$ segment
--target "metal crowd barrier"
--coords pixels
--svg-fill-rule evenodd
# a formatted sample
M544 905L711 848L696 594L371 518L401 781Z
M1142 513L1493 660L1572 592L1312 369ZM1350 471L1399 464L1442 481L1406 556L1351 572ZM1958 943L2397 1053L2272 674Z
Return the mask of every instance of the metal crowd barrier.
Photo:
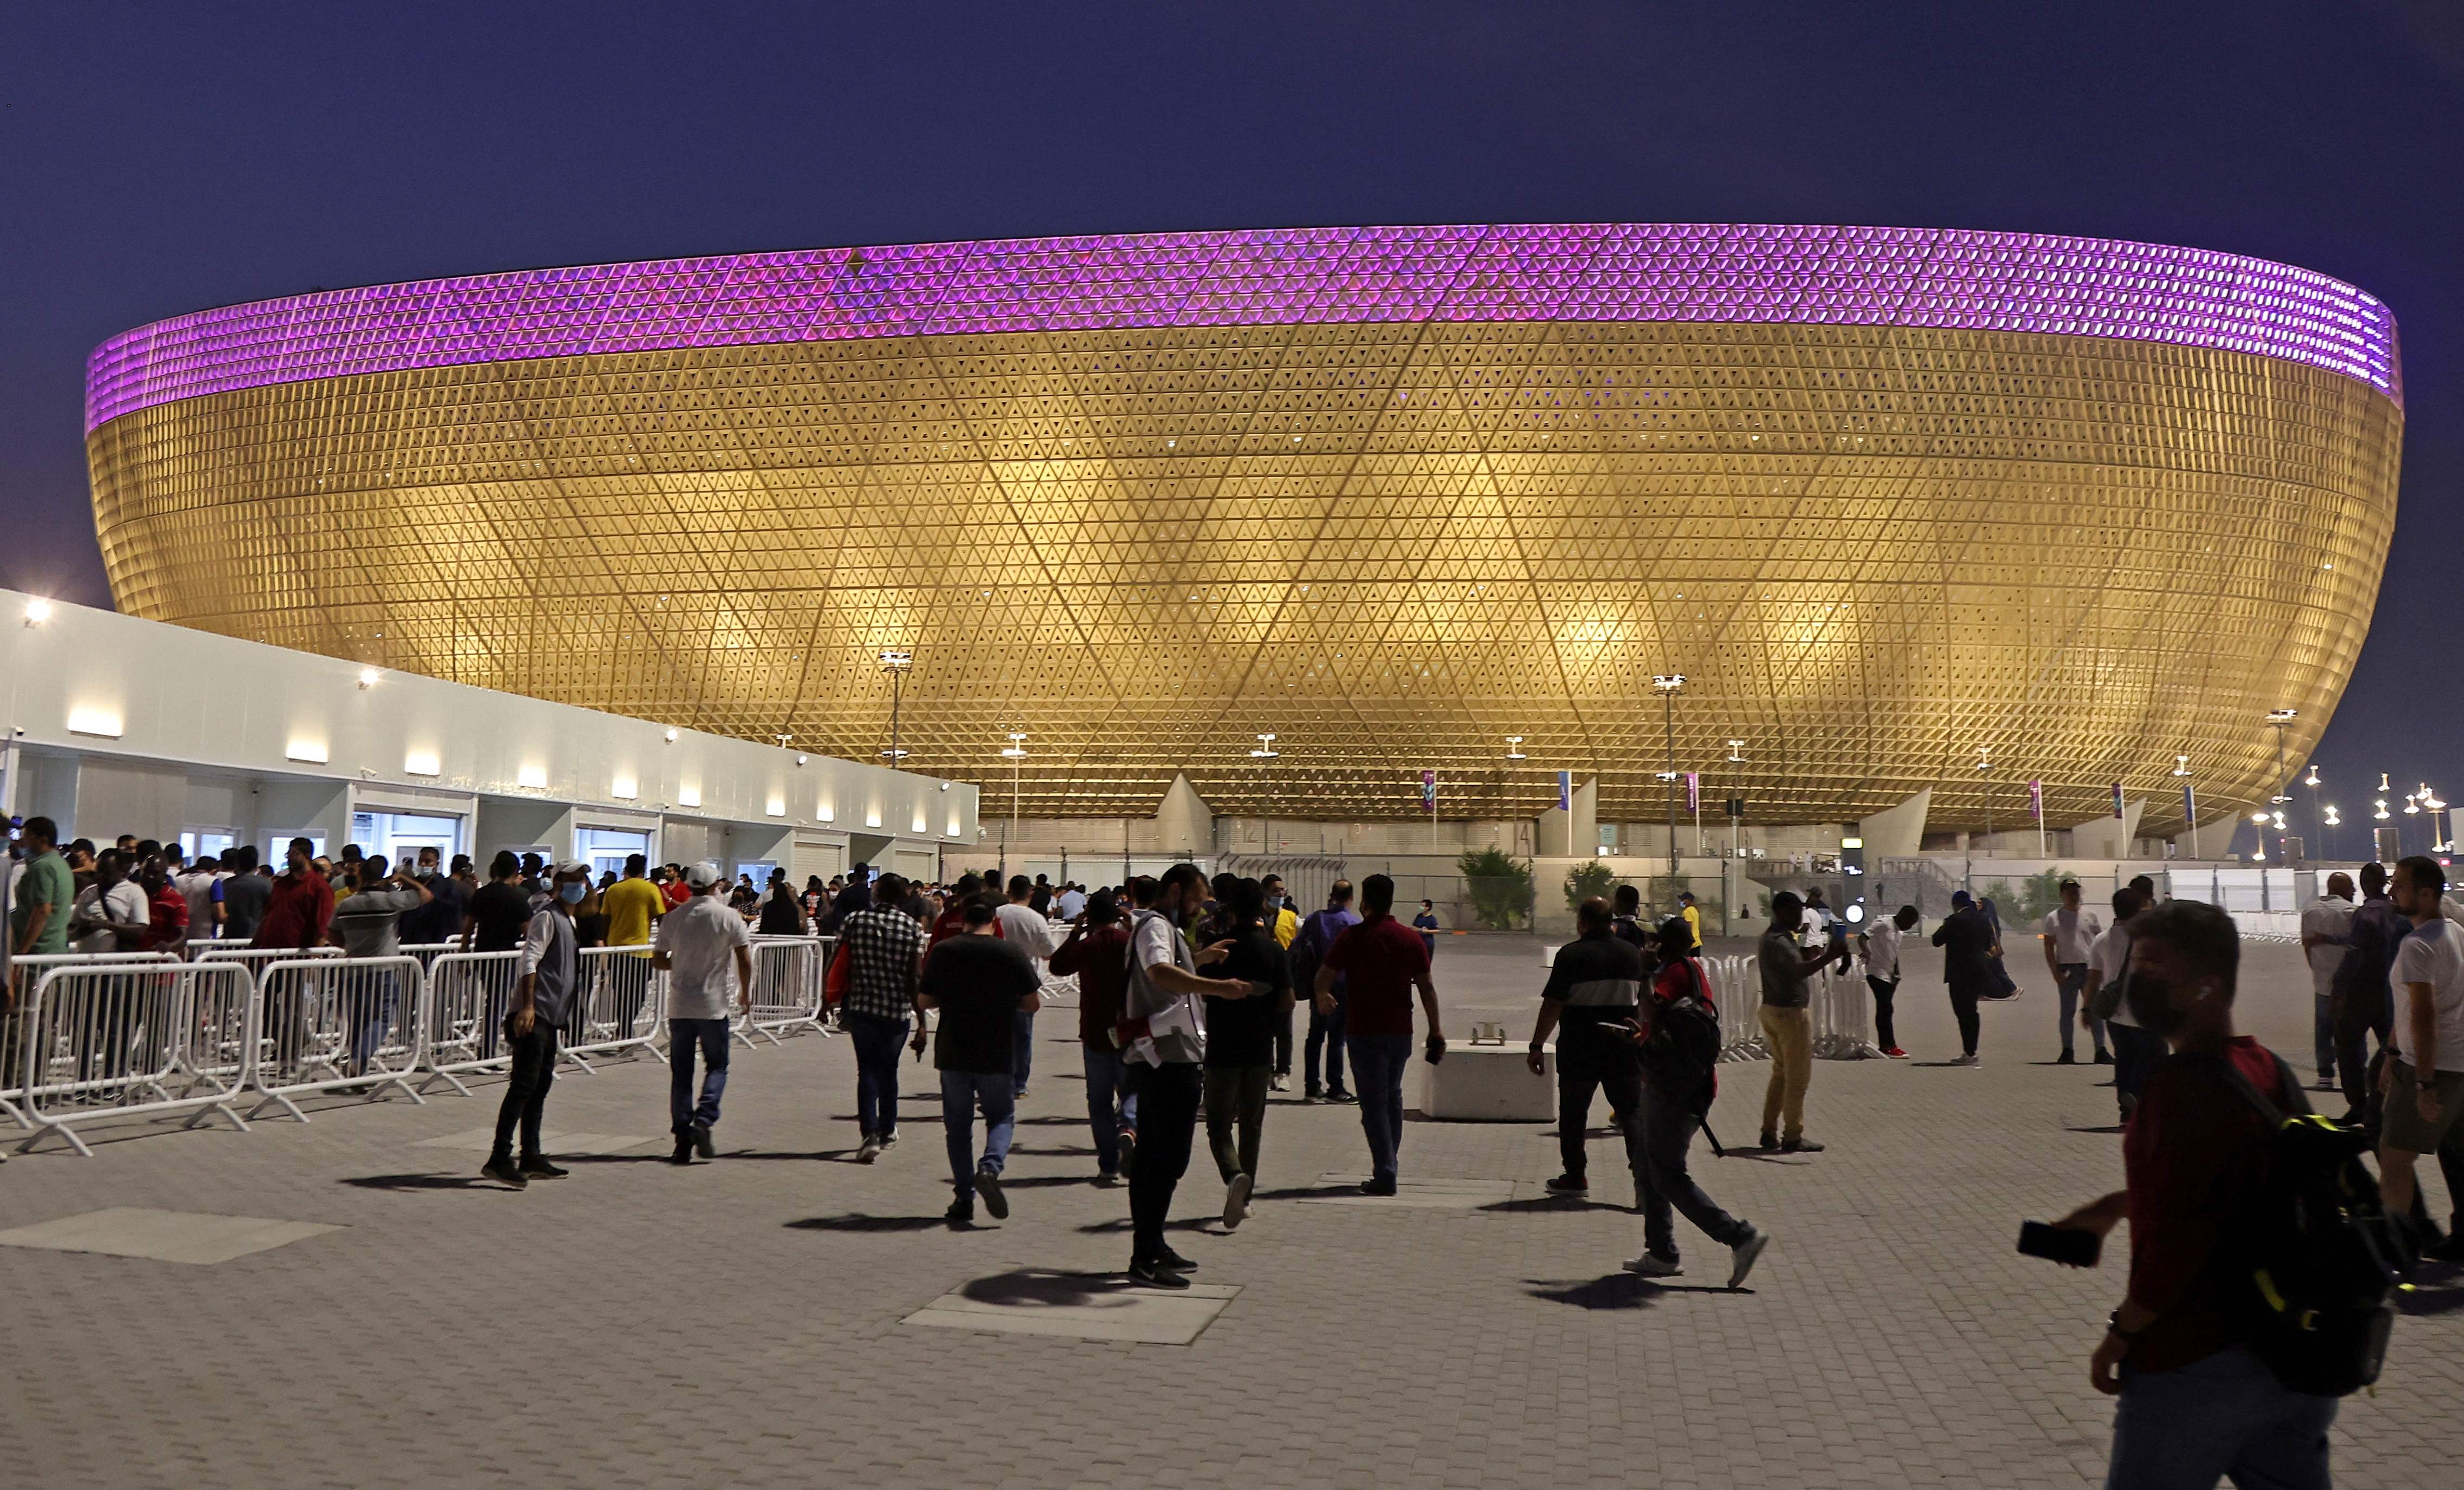
M210 951L223 951L249 948L252 943L252 938L192 938L185 944L185 949L190 961L203 960L204 954Z
M276 962L309 959L340 959L342 954L339 947L324 945L302 948L255 948L244 945L209 948L195 959L200 963L231 963L245 967L253 976Z
M8 967L13 1005L9 1012L0 1015L0 1114L22 1129L36 1125L22 1108L24 1097L23 1034L34 994L43 977L55 968L174 962L174 954L164 952L33 953L11 958Z
M517 951L441 952L427 964L425 994L421 1002L418 1069L426 1074L421 1083L422 1092L441 1080L466 1098L472 1093L459 1077L506 1064L510 1057L503 1051L502 1022L517 980Z
M367 958L310 958L271 962L257 969L261 1025L252 1087L264 1095L252 1116L277 1105L304 1123L307 1119L292 1098L319 1092L363 1090L370 1097L395 1086L418 1103L425 1100L408 1079L420 1058L420 1014L426 992L426 977L415 957Z
M1838 1059L1882 1058L1882 1053L1874 1041L1871 1019L1872 994L1862 976L1851 967L1833 967L1814 975L1809 981L1813 1055L1821 1057Z
M1702 959L1712 982L1722 1034L1720 1061L1765 1060L1769 1055L1757 1018L1760 1005L1759 975L1751 956L1720 956Z
M75 1126L105 1118L192 1110L188 1125L219 1112L244 1132L248 1124L231 1103L253 1063L253 983L245 968L230 965L186 965L166 960L55 967L43 973L18 1024L17 1088L32 1133L19 1147L28 1152L49 1133L57 1132L82 1156L93 1153Z
M750 993L751 1012L736 1020L733 1035L751 1047L757 1034L776 1044L783 1044L782 1035L806 1027L829 1034L824 1020L823 997L826 952L836 939L756 937L751 947L753 979Z
M628 945L583 948L577 953L578 1018L567 1026L568 1042L561 1045L560 1057L570 1059L586 1074L594 1071L587 1056L606 1057L631 1050L663 1058L658 1045L664 1027L666 975L653 968L648 946Z

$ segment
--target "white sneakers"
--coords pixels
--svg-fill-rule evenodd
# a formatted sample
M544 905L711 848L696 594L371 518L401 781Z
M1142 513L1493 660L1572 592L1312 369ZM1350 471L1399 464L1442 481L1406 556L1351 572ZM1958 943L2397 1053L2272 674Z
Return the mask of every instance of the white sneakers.
M1682 1276L1683 1269L1675 1259L1661 1257L1649 1252L1628 1261L1624 1265L1626 1271L1648 1278Z
M1732 1272L1727 1286L1732 1290L1741 1288L1756 1261L1771 1241L1768 1233L1752 1229L1747 1235L1732 1247Z
M1964 1054L1952 1060L1950 1065L1972 1068L1981 1066L1981 1057L1975 1054Z
M856 1156L856 1163L869 1165L874 1162L881 1151L883 1146L879 1139L868 1134L863 1140Z
M1226 1229L1235 1229L1249 1213L1248 1202L1254 1187L1253 1177L1246 1173L1237 1173L1227 1185L1221 1219Z

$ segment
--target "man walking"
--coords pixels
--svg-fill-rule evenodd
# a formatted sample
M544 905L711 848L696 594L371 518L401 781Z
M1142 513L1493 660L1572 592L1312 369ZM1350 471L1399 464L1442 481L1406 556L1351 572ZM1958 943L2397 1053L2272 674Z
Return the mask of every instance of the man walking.
M2446 886L2445 870L2431 857L2414 856L2399 861L2392 881L2394 907L2412 926L2397 947L2389 981L2394 1002L2393 1058L2383 1062L2379 1079L2384 1107L2379 1150L2385 1206L2390 1214L2409 1214L2416 1190L2415 1166L2421 1154L2436 1152L2464 1111L2464 933L2441 915L2441 901Z
M752 975L751 936L744 922L716 894L724 878L718 864L705 859L688 869L686 878L693 896L659 920L649 966L668 972L668 1017L672 1164L689 1166L697 1152L704 1160L716 1157L713 1136L728 1078L731 1052L730 988L735 989L737 1011L749 1016ZM696 1049L705 1071L696 1102L693 1079ZM625 881L649 887L645 879Z
M924 945L923 928L897 907L906 890L902 877L891 873L882 877L883 901L867 902L841 923L837 956L848 959L848 975L842 1016L853 1043L858 1074L857 1102L860 1142L856 1162L869 1165L898 1140L899 1061L916 1002Z
M2075 879L2065 878L2059 882L2059 905L2044 917L2040 926L2040 938L2048 967L2057 989L2059 1050L2057 1064L2075 1064L2075 1019L2087 975L2088 948L2103 928L2096 914L2081 909L2081 888ZM2111 1064L2103 1023L2091 1018L2087 1023L2091 1034L2096 1065Z
M1757 963L1762 1001L1757 1016L1772 1059L1761 1123L1761 1147L1785 1152L1820 1152L1825 1145L1803 1137L1803 1109L1812 1069L1808 978L1845 953L1845 942L1828 943L1818 951L1805 949L1798 941L1805 920L1804 904L1793 892L1782 890L1771 895L1770 923L1758 945Z
M1304 1101L1346 1102L1353 1100L1345 1087L1344 1073L1347 1034L1346 985L1339 976L1334 983L1332 1000L1312 996L1304 1054ZM1288 950L1295 987L1318 990L1317 972L1328 951L1344 931L1359 923L1361 918L1350 908L1354 889L1349 880L1336 879L1330 888L1327 906L1308 917ZM1324 1086L1320 1079L1320 1051L1324 1053Z
M534 1179L555 1179L569 1172L550 1161L541 1147L542 1106L553 1085L560 1033L573 1013L578 992L578 944L573 923L573 909L587 894L589 870L585 862L568 860L557 865L546 908L530 919L517 964L517 980L503 1027L511 1060L511 1077L499 1109L492 1151L481 1174L518 1190ZM521 1145L520 1163L515 1164L513 1145L517 1124Z
M2334 991L2336 976L2349 953L2349 937L2355 912L2353 880L2342 872L2329 875L2324 892L2301 912L2299 940L2311 971L2314 995L2314 1050L2318 1090L2336 1091L2337 1050Z
M935 1064L940 1079L946 1145L957 1194L945 1216L955 1226L971 1223L979 1195L994 1219L1006 1219L1010 1208L1000 1182L1015 1128L1013 1067L1016 1012L1037 1005L1040 978L1022 946L994 933L995 908L980 896L966 902L966 931L933 947L924 962L918 1008L941 1011L935 1039ZM974 1123L979 1108L985 1123L984 1145L979 1157L974 1147Z
M1001 938L1023 951L1041 980L1040 967L1058 946L1059 936L1048 918L1032 904L1036 884L1022 874L1007 880L1007 902L996 908ZM1013 1073L1016 1099L1023 1100L1027 1094L1032 1062L1035 1012L1039 1005L1022 1006L1014 1014L1016 1054Z
M1771 1239L1768 1234L1721 1209L1691 1178L1686 1162L1692 1133L1704 1121L1716 1093L1718 1017L1707 976L1693 951L1694 931L1682 917L1670 917L1659 929L1661 961L1641 1018L1622 1028L1610 1026L1602 1033L1626 1035L1638 1052L1644 1075L1639 1121L1630 1125L1641 1129L1639 1202L1644 1213L1646 1252L1625 1265L1643 1277L1673 1277L1683 1272L1671 1214L1677 1211L1732 1256L1727 1287L1740 1288Z
M628 855L622 877L603 896L607 922L606 945L641 949L603 965L602 974L621 979L616 1008L621 1022L620 1033L628 1036L636 1034L641 1013L648 1001L654 956L649 949L654 926L671 910L668 899L647 876L648 862L646 854Z
M1332 1010L1334 979L1345 978L1347 1009L1346 1041L1357 1086L1363 1131L1371 1156L1371 1175L1361 1189L1372 1196L1397 1193L1397 1158L1402 1128L1402 1080L1410 1056L1413 1032L1412 992L1416 986L1429 1024L1424 1056L1432 1065L1441 1060L1446 1048L1429 962L1417 933L1392 916L1394 885L1389 876L1370 875L1361 884L1365 920L1342 932L1327 953L1316 976L1317 1000L1322 1010Z
M1221 990L1205 994L1206 1044L1203 1065L1203 1110L1211 1149L1226 1190L1221 1220L1227 1229L1236 1228L1247 1215L1258 1170L1273 1051L1273 1032L1279 1016L1288 1012L1293 997L1285 955L1266 927L1264 889L1256 879L1240 878L1230 887L1225 911L1230 946L1208 979Z
M2126 1188L2083 1207L2053 1225L2105 1235L2125 1216L2131 1224L2128 1287L2089 1364L2093 1387L2119 1399L2106 1485L2118 1490L2154 1490L2233 1483L2320 1490L2330 1484L2328 1435L2339 1399L2294 1392L2253 1351L2240 1294L2250 1286L2245 1256L2226 1241L2247 1221L2267 1181L2276 1133L2243 1094L2235 1076L2289 1116L2309 1111L2299 1082L2272 1053L2233 1030L2238 942L2232 920L2212 905L2178 901L2138 914L2132 924L2126 997L2142 1028L2169 1043L2175 1054L2152 1070L2123 1143Z
M1098 1183L1108 1187L1117 1184L1126 1166L1125 1153L1134 1152L1137 1101L1128 1089L1123 1056L1113 1038L1121 1018L1126 987L1129 934L1116 897L1105 890L1087 900L1083 921L1054 953L1049 967L1057 975L1077 977L1079 990L1079 1031L1087 1091L1088 1113L1098 1164Z
M1932 945L1945 949L1945 979L1962 1039L1963 1055L1950 1064L1970 1067L1981 1065L1978 1051L1981 1024L1978 1012L1978 1000L1999 994L1991 967L1995 938L1990 921L1965 889L1951 896L1952 912L1931 937Z
M1595 896L1582 901L1576 911L1577 940L1559 947L1552 961L1527 1056L1528 1068L1536 1076L1546 1073L1545 1051L1552 1029L1555 1033L1561 1173L1546 1183L1551 1192L1579 1196L1588 1194L1586 1139L1594 1091L1604 1091L1636 1184L1639 1205L1647 1186L1639 1110L1642 1101L1642 1070L1639 1051L1628 1032L1635 1021L1647 972L1640 952L1617 933L1609 902Z
M1267 926L1278 948L1288 952L1300 929L1300 919L1290 902L1280 876L1270 874L1262 878ZM1288 1092L1294 1047L1294 1018L1291 999L1287 1001L1276 1021L1271 1091ZM1290 959L1286 959L1288 973Z
M1179 928L1195 920L1207 892L1206 882L1195 865L1183 861L1169 868L1160 880L1136 882L1146 901L1133 917L1121 1034L1133 1062L1129 1075L1139 1104L1139 1139L1131 1161L1130 1201L1133 1220L1132 1281L1148 1286L1180 1290L1195 1264L1168 1245L1163 1234L1172 1198L1187 1164L1201 1102L1204 1040L1202 998L1220 987L1197 968L1222 960L1229 946L1221 943L1194 953Z
M1904 934L1916 926L1920 916L1914 905L1903 905L1890 920L1876 923L1859 935L1866 967L1866 978L1874 998L1876 1037L1884 1056L1894 1058L1905 1058L1906 1053L1897 1045L1895 1034L1895 995L1901 980L1901 944Z

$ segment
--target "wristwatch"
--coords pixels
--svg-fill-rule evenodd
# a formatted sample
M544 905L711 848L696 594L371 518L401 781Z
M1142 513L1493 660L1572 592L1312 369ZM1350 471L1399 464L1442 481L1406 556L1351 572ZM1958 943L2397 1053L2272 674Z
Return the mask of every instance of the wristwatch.
M2134 1345L2145 1334L2147 1327L2144 1325L2136 1330L2124 1328L2120 1323L2120 1311L2118 1307L2108 1315L2108 1331L2129 1345Z

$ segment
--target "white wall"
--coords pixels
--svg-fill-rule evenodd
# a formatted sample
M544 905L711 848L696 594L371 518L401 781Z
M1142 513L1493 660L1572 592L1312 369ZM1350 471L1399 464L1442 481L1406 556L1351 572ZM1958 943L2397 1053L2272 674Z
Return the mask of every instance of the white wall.
M779 747L398 673L377 673L364 687L355 663L55 602L40 624L26 624L30 596L0 589L0 690L11 732L0 811L42 812L87 837L127 831L157 837L193 820L192 801L253 791L257 803L248 834L312 827L337 845L348 837L346 784L390 785L539 807L519 819L568 817L576 806L655 816L671 811L745 828L752 840L778 846L798 827L872 828L915 849L976 842L977 789L970 785L816 756L803 761ZM492 838L483 803L473 840L483 848Z

